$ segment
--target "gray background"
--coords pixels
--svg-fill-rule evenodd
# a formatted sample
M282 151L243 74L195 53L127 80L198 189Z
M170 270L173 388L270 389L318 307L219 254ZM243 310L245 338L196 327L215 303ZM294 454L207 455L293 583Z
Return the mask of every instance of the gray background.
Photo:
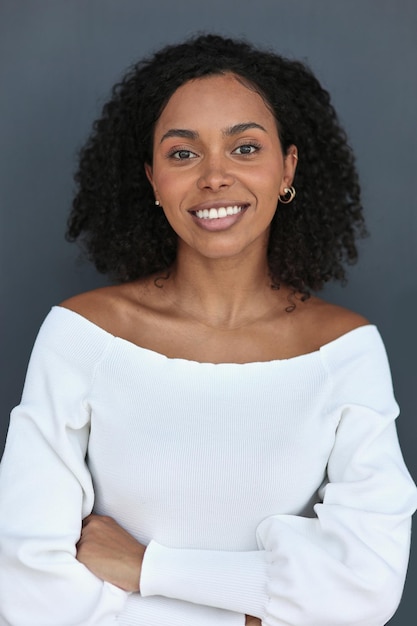
M379 326L389 352L397 398L403 410L397 425L404 454L412 475L417 478L417 431L415 394L417 381L415 317L417 309L416 250L417 233L416 186L417 161L416 138L417 84L417 3L413 0L214 0L203 2L196 0L0 0L0 300L1 304L0 453L3 446L10 408L19 401L27 361L38 327L52 305L73 294L105 283L88 264L79 262L77 247L64 242L65 223L73 189L72 176L77 152L110 89L126 67L142 55L199 30L211 30L233 36L243 35L258 44L270 46L287 56L307 60L332 96L356 153L371 237L361 245L361 261L350 273L350 282L347 288L331 287L323 295L362 313ZM404 598L390 625L408 626L415 623L417 568L417 540L414 546Z

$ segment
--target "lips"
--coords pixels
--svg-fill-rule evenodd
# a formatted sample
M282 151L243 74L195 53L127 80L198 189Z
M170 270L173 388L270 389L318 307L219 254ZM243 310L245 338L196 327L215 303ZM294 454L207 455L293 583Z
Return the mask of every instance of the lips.
M207 202L194 207L189 211L198 225L205 230L216 231L227 229L239 221L243 214L250 205L247 203L241 203L234 201L226 201L222 200L214 203Z

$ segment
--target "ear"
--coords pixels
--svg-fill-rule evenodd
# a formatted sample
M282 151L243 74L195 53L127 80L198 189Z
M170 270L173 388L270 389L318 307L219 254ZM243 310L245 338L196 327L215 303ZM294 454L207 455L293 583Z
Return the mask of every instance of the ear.
M144 167L145 169L145 173L147 177L148 180L152 186L153 188L153 173L151 164L145 163Z
M292 183L294 179L298 160L298 148L294 145L290 145L284 158L284 167L282 183L282 195L284 195L283 189L286 187L291 187Z
M146 176L152 187L154 192L155 200L155 204L157 204L157 206L161 206L159 204L159 200L157 190L154 184L153 177L153 172L151 164L145 163L144 167Z

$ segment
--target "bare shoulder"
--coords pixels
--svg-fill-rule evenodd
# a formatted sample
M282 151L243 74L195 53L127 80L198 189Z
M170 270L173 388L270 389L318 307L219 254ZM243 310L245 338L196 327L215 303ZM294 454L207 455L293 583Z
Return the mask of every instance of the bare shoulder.
M111 333L117 334L122 326L126 323L126 319L131 318L133 310L137 312L140 307L140 303L136 300L140 297L141 292L145 292L146 288L144 284L136 283L134 291L129 283L99 288L73 296L60 303L60 306L76 313Z
M311 296L308 300L297 306L294 312L292 335L294 343L293 352L299 354L313 352L328 344L342 336L356 329L369 324L368 320L361 315L348 309L325 301L319 298Z
M365 317L358 313L338 305L333 304L317 298L312 298L309 313L309 322L307 326L310 332L316 336L315 342L318 348L360 327L369 325L370 323Z
M68 309L85 317L91 321L96 322L105 314L109 307L112 308L117 300L118 287L104 287L90 291L75 295L61 302L59 306Z

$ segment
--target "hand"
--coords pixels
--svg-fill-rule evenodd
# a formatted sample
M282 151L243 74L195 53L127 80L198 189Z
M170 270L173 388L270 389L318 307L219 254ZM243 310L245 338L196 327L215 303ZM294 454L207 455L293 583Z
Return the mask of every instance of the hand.
M246 615L246 617L245 626L262 626L262 623L260 619L258 618Z
M141 544L111 518L92 514L84 519L80 540L77 545L77 559L87 567L96 576L129 592L139 591L139 586L142 562L146 547Z

